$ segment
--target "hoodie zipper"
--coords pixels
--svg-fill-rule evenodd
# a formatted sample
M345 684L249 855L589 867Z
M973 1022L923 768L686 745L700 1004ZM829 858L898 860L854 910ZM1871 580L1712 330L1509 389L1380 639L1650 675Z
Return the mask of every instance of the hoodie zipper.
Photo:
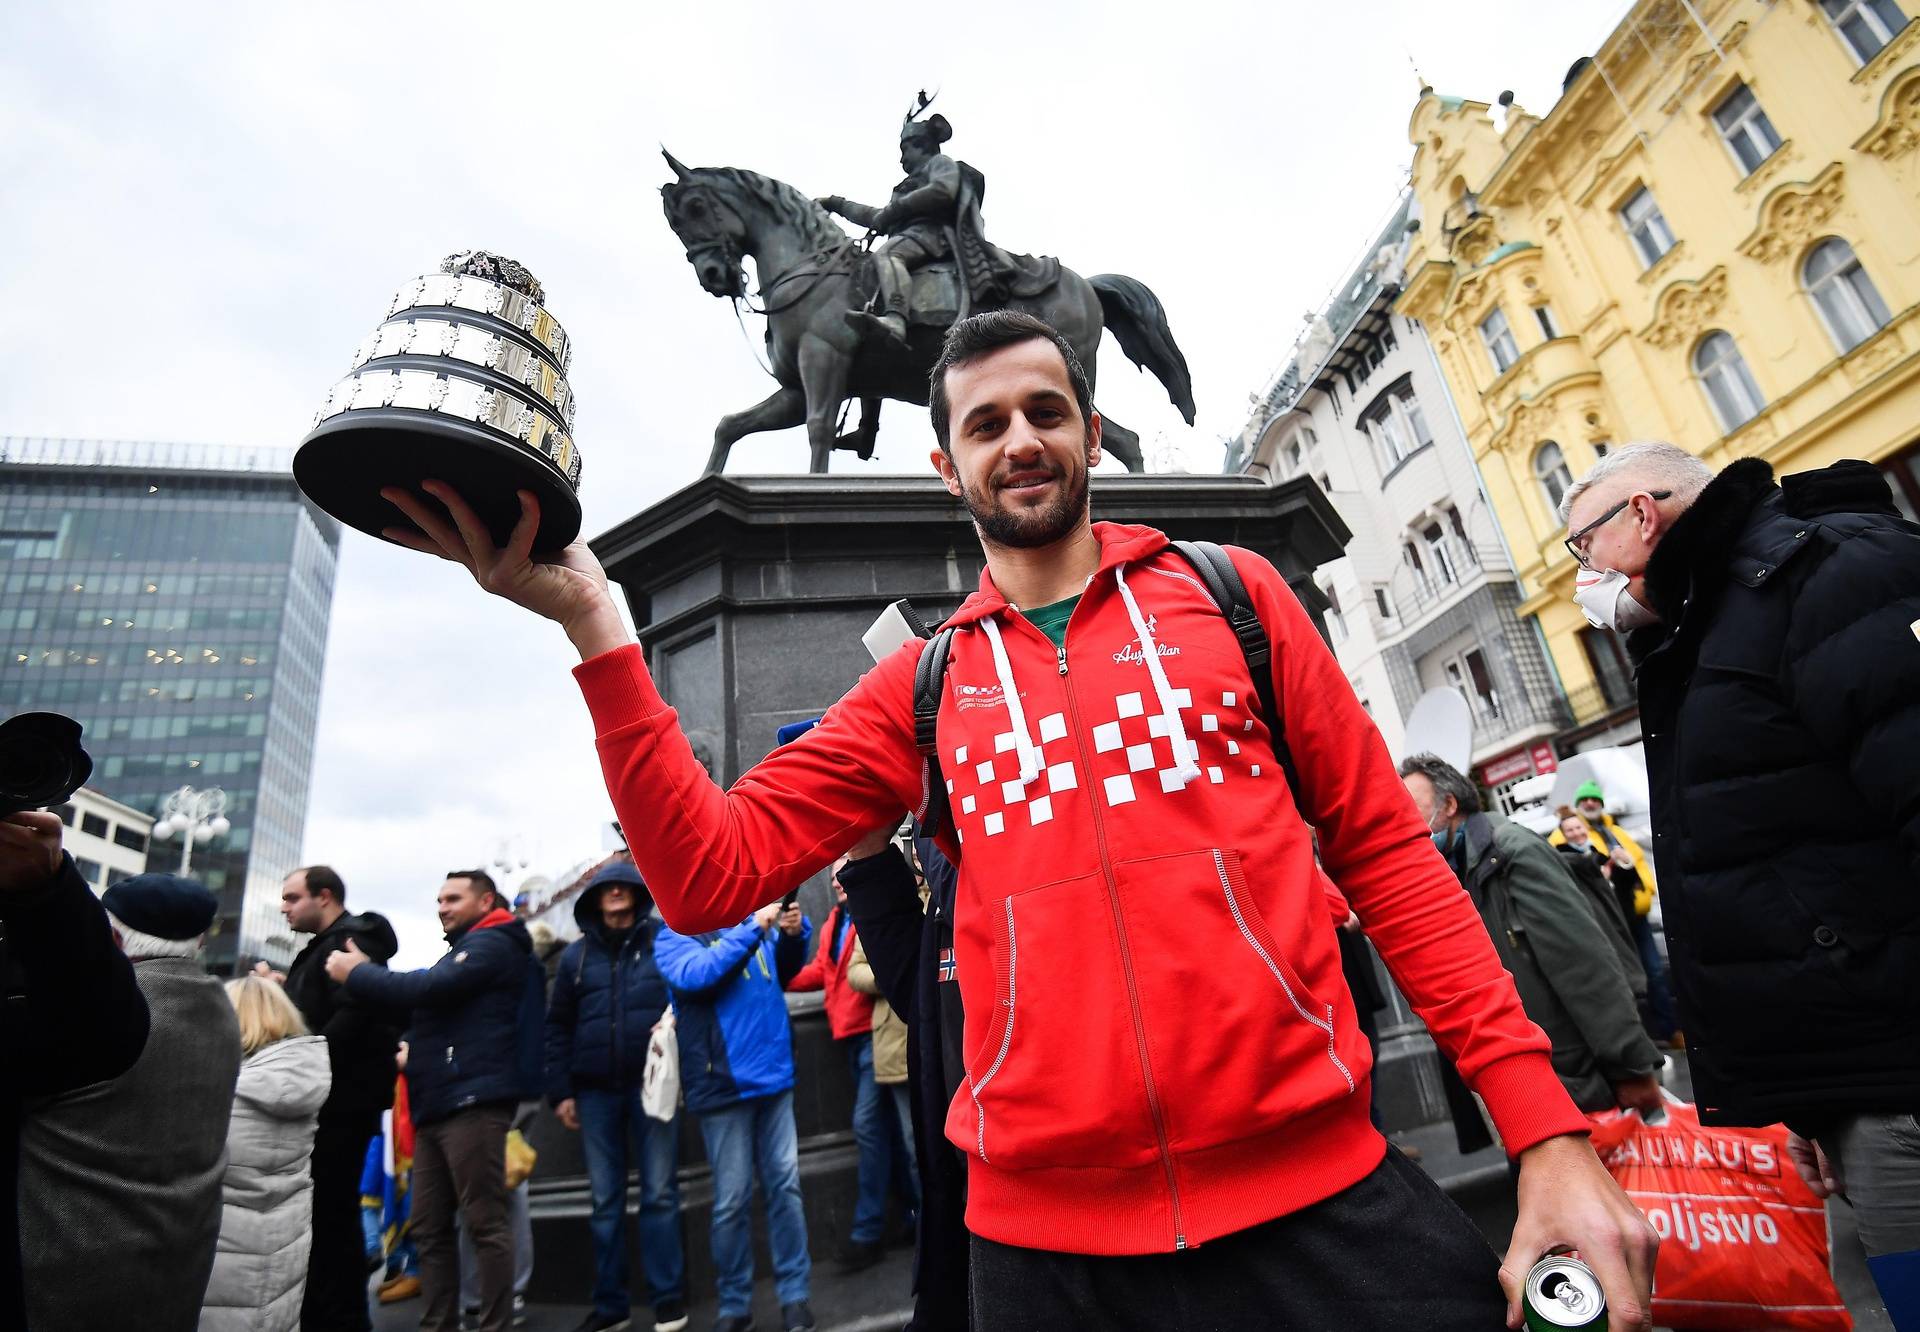
M1064 642L1058 646L1058 666L1072 719L1072 729L1082 772L1088 777L1083 786L1093 813L1097 848L1115 930L1137 1048L1137 1053L1158 1149L1166 1177L1174 1223L1176 1250L1185 1250L1184 1219L1163 1109L1150 1063L1144 1023L1144 1016L1099 800L1092 784L1093 768L1087 750L1076 697L1068 669L1067 649Z

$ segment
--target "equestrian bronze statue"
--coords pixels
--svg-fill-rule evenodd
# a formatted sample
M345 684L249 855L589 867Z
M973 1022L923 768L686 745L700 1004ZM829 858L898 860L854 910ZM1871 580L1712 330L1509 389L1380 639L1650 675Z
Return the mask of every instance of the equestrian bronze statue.
M769 368L779 387L761 403L719 421L707 472L722 472L732 445L747 434L807 425L812 473L824 473L836 447L871 457L882 398L926 404L929 374L948 326L969 313L995 308L1021 309L1048 322L1070 341L1093 383L1102 331L1110 328L1131 361L1155 374L1189 425L1195 417L1189 372L1156 295L1134 278L1110 273L1086 279L1052 259L1010 254L987 241L979 219L985 181L977 170L938 151L952 131L942 115L919 119L917 111L901 128L902 166L908 173L884 207L869 207L834 196L818 201L782 181L739 168L688 168L662 150L677 179L662 188L665 214L706 292L740 302L747 297L743 261L751 256L759 277ZM1142 469L1138 435L1106 418L1102 446L1132 470ZM835 212L887 238L872 253L832 220ZM857 397L862 407L859 429L842 435L839 425L846 405Z

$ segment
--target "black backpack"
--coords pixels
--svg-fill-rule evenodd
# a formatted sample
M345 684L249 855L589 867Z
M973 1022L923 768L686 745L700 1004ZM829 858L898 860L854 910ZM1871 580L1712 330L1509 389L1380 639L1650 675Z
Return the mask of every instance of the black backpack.
M1301 789L1294 760L1286 740L1270 668L1270 640L1240 576L1223 548L1210 541L1175 541L1170 544L1192 566L1237 637L1248 667L1263 718L1267 721L1275 754L1297 802ZM951 642L958 627L949 626L933 634L917 665L914 684L915 743L927 766L928 795L926 812L920 821L922 835L933 837L950 826L950 809L936 743L937 723Z

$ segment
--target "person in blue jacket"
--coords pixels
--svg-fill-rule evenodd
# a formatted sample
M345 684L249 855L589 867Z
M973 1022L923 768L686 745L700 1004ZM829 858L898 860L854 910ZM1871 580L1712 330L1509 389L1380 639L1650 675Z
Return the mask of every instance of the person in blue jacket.
M719 1310L714 1332L745 1332L753 1326L750 1311L754 1273L750 1205L757 1176L766 1203L769 1240L784 1332L813 1332L810 1305L810 1260L799 1179L797 1135L792 1106L794 1068L784 986L804 965L811 925L797 908L775 903L729 930L686 936L662 925L655 943L655 959L672 992L677 1022L682 1087L687 1109L699 1118L715 1189L711 1244L717 1276Z
M669 1005L668 986L655 961L655 940L660 927L642 877L629 861L615 861L597 870L577 899L573 911L582 936L567 946L557 965L545 1020L547 1096L565 1127L580 1131L593 1200L590 1224L597 1264L592 1310L575 1332L600 1332L629 1326L631 1310L625 1224L630 1142L642 1185L639 1219L641 1253L656 1332L674 1332L686 1326L684 1259L678 1217L678 1118L662 1123L643 1112L641 1094L651 1031Z
M422 1327L451 1330L458 1322L459 1261L454 1218L457 1205L475 1243L481 1300L480 1332L506 1332L511 1323L514 1256L505 1179L505 1143L517 1101L540 1095L539 1033L544 1011L544 984L526 927L498 905L493 880L481 869L452 872L440 888L436 909L450 949L432 968L398 973L370 960L353 941L325 958L325 971L357 1001L394 1010L409 1010L407 1076L410 1109L416 1132L411 1209L425 1298Z

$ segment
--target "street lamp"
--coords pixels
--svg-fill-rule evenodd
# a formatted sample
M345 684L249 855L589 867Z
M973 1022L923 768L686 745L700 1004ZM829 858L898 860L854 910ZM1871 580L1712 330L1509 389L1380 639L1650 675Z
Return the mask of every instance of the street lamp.
M189 874L192 849L195 844L205 844L217 836L224 836L232 826L224 814L227 797L223 789L217 787L204 790L183 786L164 798L161 820L154 825L153 837L166 842L176 835L181 836L182 852L179 874L184 877Z

